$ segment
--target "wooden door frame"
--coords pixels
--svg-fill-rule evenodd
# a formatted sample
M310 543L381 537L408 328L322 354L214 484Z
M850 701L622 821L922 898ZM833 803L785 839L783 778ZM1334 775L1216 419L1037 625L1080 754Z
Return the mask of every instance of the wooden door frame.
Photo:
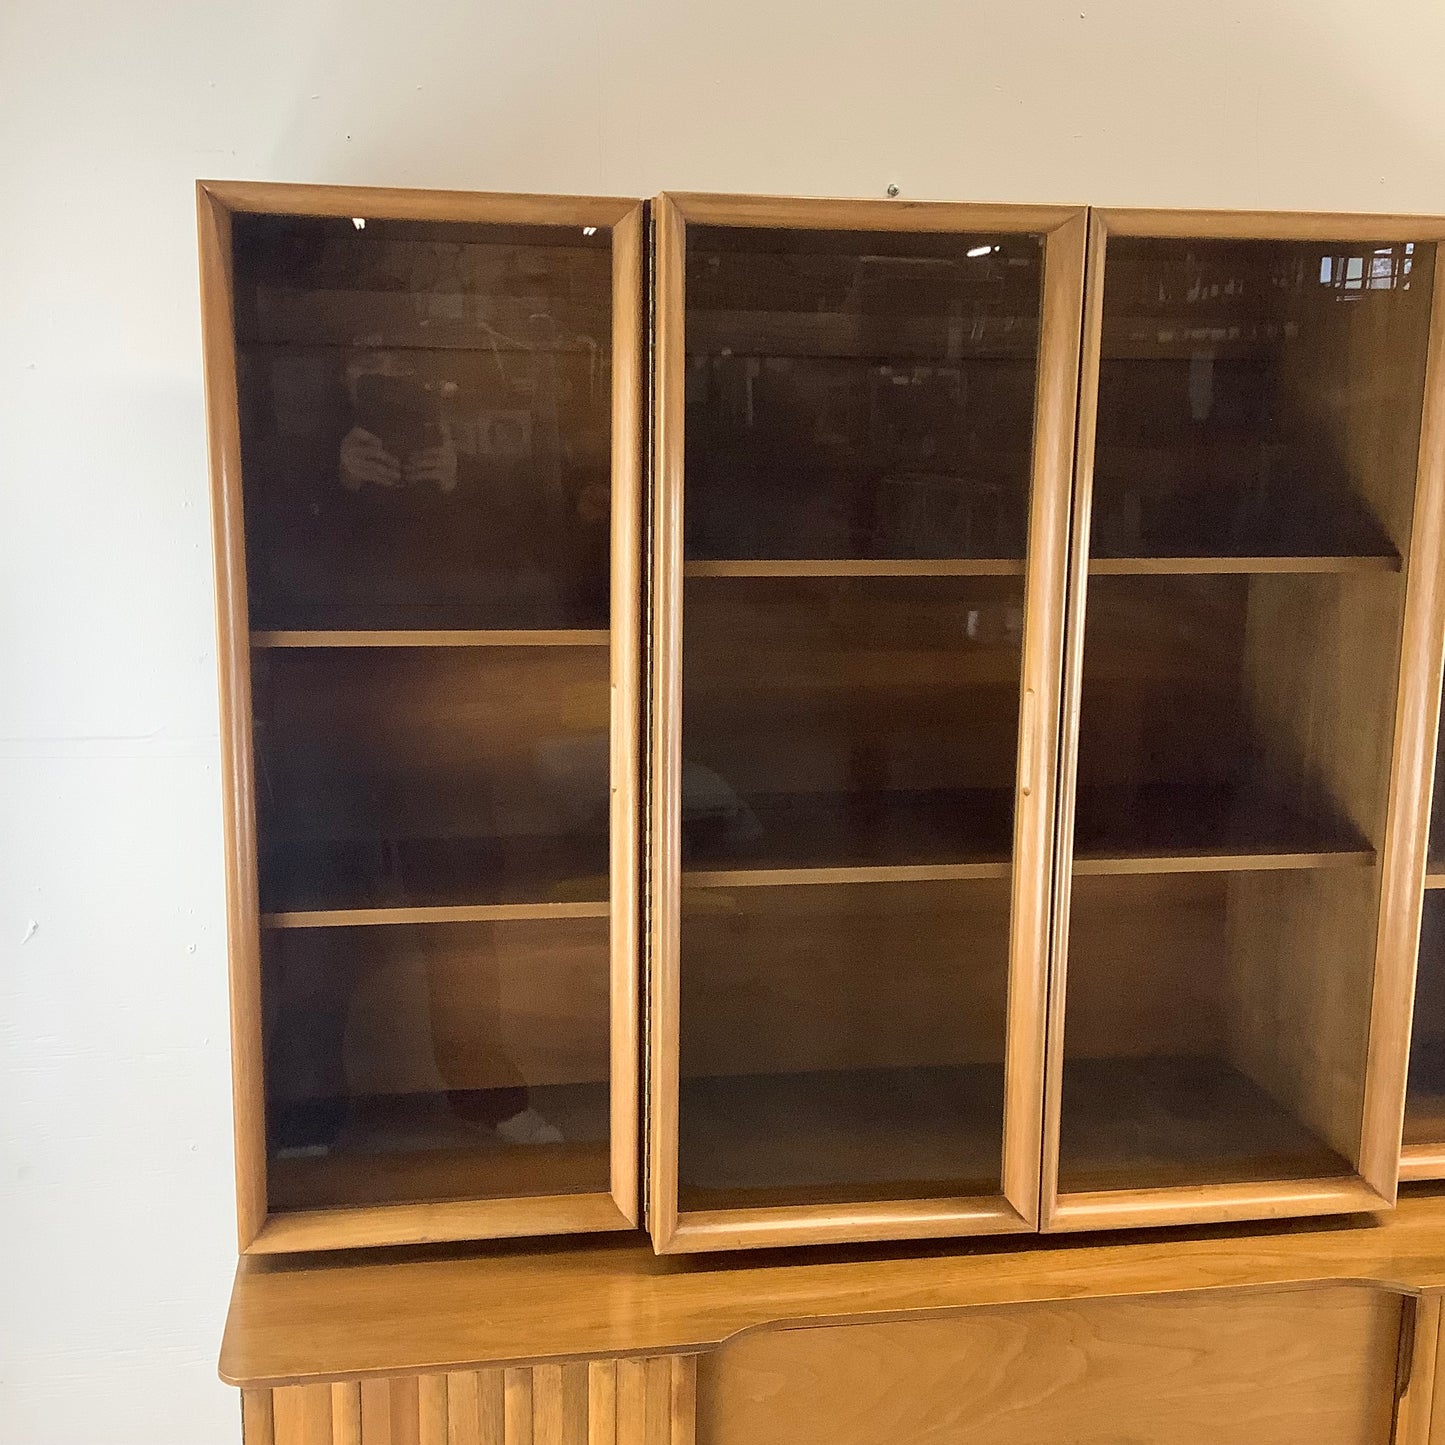
M545 196L218 181L197 182L203 338L215 553L238 1237L243 1254L629 1229L639 1222L639 937L642 506L645 421L644 202L625 198ZM602 228L612 231L612 354L610 654L609 952L610 956L610 1188L605 1192L276 1212L268 1209L261 1015L261 955L249 629L232 274L231 219L241 213Z
M1386 820L1378 859L1381 881L1358 1171L1351 1177L1139 1189L1059 1196L1058 1171L1069 917L1073 868L1073 828L1106 250L1110 236L1377 243L1410 241L1445 242L1445 218L1342 214L1095 209L1090 212L1065 660L1044 1125L1041 1228L1052 1231L1213 1222L1386 1209L1396 1201L1410 1032L1445 638L1445 581L1438 563L1445 545L1445 253L1436 257L1410 547L1406 573ZM1444 1140L1438 1161L1445 1170Z
M658 1253L1032 1231L1038 1223L1046 987L1064 606L1087 213L1082 207L1036 207L664 194L654 204L654 392L650 750L648 1053L649 1061L648 1226ZM686 228L688 224L871 231L965 231L1040 234L1045 237L1020 688L1001 1193L988 1197L680 1212L678 1194L683 540Z

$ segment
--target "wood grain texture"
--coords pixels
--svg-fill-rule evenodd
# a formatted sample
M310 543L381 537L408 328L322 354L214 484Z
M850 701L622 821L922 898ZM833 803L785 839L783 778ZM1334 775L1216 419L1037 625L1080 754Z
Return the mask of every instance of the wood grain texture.
M466 630L450 629L422 630L289 630L251 631L249 644L254 648L453 647L609 646L610 632L597 629L558 629L544 630Z
M418 1377L417 1384L418 1416L418 1435L419 1445L448 1445L448 1377L444 1374L430 1374Z
M1057 1208L1073 854L1079 755L1079 722L1081 708L1094 459L1098 403L1107 237L1097 212L1089 212L1074 455L1074 478L1060 696L1054 876L1049 960L1038 1220L1041 1228L1050 1229Z
M534 1428L535 1414L532 1369L515 1368L503 1371L503 1403L504 1439L507 1445L534 1445Z
M245 1445L693 1445L695 1360L682 1355L470 1371L437 1372L245 1392Z
M620 1214L633 1226L640 1221L641 1073L641 905L639 883L641 866L643 653L642 625L644 469L646 452L644 245L644 208L639 202L613 228L613 382L611 442L610 729L609 877L611 982L611 1192Z
M1395 1418L1392 1436L1393 1445L1431 1445L1435 1410L1441 1326L1441 1295L1435 1292L1407 1298L1403 1301L1402 1332L1399 1355Z
M651 536L651 705L649 723L649 853L647 879L650 920L648 947L648 1193L646 1221L655 1248L668 1251L678 1224L678 1136L682 726L683 516L685 375L685 235L683 217L666 194L655 202L653 212L653 502Z
M477 1369L514 1363L705 1350L756 1326L813 1320L878 1319L988 1305L1186 1290L1352 1280L1373 1281L1411 1292L1445 1288L1445 1194L1425 1189L1382 1218L1184 1228L1166 1234L1090 1240L1026 1236L995 1242L960 1240L921 1248L817 1249L794 1255L739 1255L700 1262L659 1257L641 1240L576 1241L552 1246L394 1257L244 1258L239 1265L221 1355L222 1378L246 1388L382 1373Z
M1091 214L1116 235L1179 238L1232 238L1333 241L1343 238L1365 242L1445 240L1445 218L1364 213L1335 213L1097 208Z
M1428 1428L1424 1436L1427 1445L1445 1445L1445 1307L1438 1293L1421 1297L1422 1315L1426 1302L1433 1304L1434 1322L1432 1327L1434 1336L1434 1357L1421 1361L1418 1345L1414 1355L1414 1369L1424 1368L1430 1375L1430 1403ZM1413 1445L1413 1442L1405 1441L1402 1445ZM1421 1322L1417 1318L1417 1332Z
M230 210L224 200L201 184L197 191L204 371L209 444L217 620L217 643L231 1035L232 1075L238 1240L243 1251L253 1243L266 1217L266 1158L260 981L259 888L256 854L256 812L241 447L233 313Z
M1437 1145L1429 1144L1406 1144L1401 1150L1399 1170L1400 1182L1413 1182L1445 1179L1445 1143Z
M948 1319L759 1332L702 1357L698 1386L698 1436L710 1445L910 1445L966 1438L973 1445L1020 1445L1045 1439L1092 1445L1148 1440L1153 1445L1196 1445L1204 1438L1225 1445L1384 1445L1390 1438L1402 1300L1386 1290L1337 1286L1230 1296L1182 1295L1160 1299L1095 1301L977 1312Z
M795 886L821 886L850 883L888 883L1000 880L1011 876L1012 866L1006 862L978 862L958 864L860 865L837 867L702 869L688 868L682 875L688 889L701 889Z
M1342 466L1357 500L1383 528L1378 556L1092 558L1089 553L1105 318L1106 248L1110 236L1429 239L1440 226L1395 218L1277 217L1094 211L1082 364L1065 689L1043 1166L1044 1227L1086 1228L1161 1221L1243 1218L1254 1204L1262 1218L1321 1209L1381 1208L1392 1201L1405 1063L1403 986L1411 963L1399 942L1417 925L1426 820L1393 748L1405 747L1416 785L1429 764L1413 755L1435 722L1423 715L1409 672L1436 667L1443 646L1420 581L1418 557L1438 558L1439 543L1414 528L1430 522L1428 434L1414 458L1425 312L1417 287L1390 310L1331 307L1307 294L1312 344L1287 334L1276 357L1281 387ZM1227 850L1180 851L1165 867L1229 870L1226 1056L1338 1154L1360 1177L1223 1183L1180 1184L1178 1193L1155 1189L1059 1196L1058 1165L1073 878L1117 871L1159 871L1142 847L1119 869L1109 851L1073 862L1089 577L1181 578L1212 573L1248 577L1240 659L1241 694L1250 725L1284 763L1317 782L1368 848L1347 846L1316 856L1289 847L1230 865ZM1419 263L1428 285L1429 254ZM1407 587L1390 577L1404 568Z
M1035 1222L1053 812L1055 739L1077 360L1086 226L1082 210L910 206L664 195L655 206L655 439L651 852L649 1231L660 1252L1026 1229ZM711 561L682 565L686 222L834 229L997 230L1046 233L1043 310L1038 346L1022 676L1010 678L1003 783L1015 790L1014 859L899 867L865 861L846 867L681 868L681 660L684 576L728 586L726 579L1017 575L1021 564L1009 558L977 561ZM958 1199L695 1211L678 1214L678 1071L680 987L681 888L770 887L801 883L893 884L1002 877L1011 874L1014 927L1008 965L1009 1051L1005 1090L1004 1196ZM705 632L710 645L721 640L723 663L730 633L725 627ZM697 594L698 617L718 611L711 595ZM838 647L811 634L799 645ZM735 767L721 769L735 781L743 774Z
M1021 1219L1036 1227L1039 1220L1050 928L1056 812L1058 741L1068 568L1069 521L1087 239L1087 216L1079 211L1050 229L1045 244L1045 270L1034 432L1016 786L1004 1117L1003 1194Z
M924 202L895 200L818 199L671 192L660 197L686 222L714 225L822 229L898 231L973 231L1046 232L1062 227L1082 213L1080 207Z
M946 1199L740 1207L715 1210L695 1209L681 1214L675 1233L677 1252L703 1252L883 1241L898 1239L941 1239L964 1235L1020 1234L1031 1227L1007 1199L1001 1196Z
M1356 1177L1270 1181L1266 1179L1243 1182L1077 1192L1059 1196L1050 1227L1055 1232L1109 1229L1131 1229L1155 1225L1175 1225L1205 1222L1234 1223L1252 1220L1269 1221L1307 1215L1350 1214L1389 1209L1389 1202Z
M337 1381L331 1385L331 1408L333 1445L361 1445L361 1389L359 1381Z
M614 1360L593 1360L587 1364L587 1445L619 1445L616 1426L618 1375L619 1363Z
M637 1222L639 1134L638 899L641 524L644 404L643 204L624 200L202 182L198 194L216 545L236 1121L239 1231L242 1248L261 1252L459 1239L476 1235L627 1228ZM229 219L236 212L596 228L612 232L611 629L522 631L249 631ZM494 923L527 918L608 918L611 1106L611 1193L392 1205L331 1212L321 1208L268 1213L261 1064L260 925L269 932L366 925ZM581 657L595 659L596 715L587 725L600 735L605 709L610 738L610 881L607 901L577 896L431 908L317 908L306 899L259 917L251 691L253 646L259 672L290 677L299 665L334 682L325 739L372 763L391 746L425 751L412 762L439 770L469 766L525 721L526 695L497 679L536 669L499 659L550 658L568 675ZM489 669L474 727L452 725L413 689L369 685L414 649L426 649L431 680L443 678L455 704L477 668ZM424 711L436 748L408 728L405 705L388 708L377 697L395 691L411 692L413 720ZM565 680L561 692L531 698L551 718L578 697ZM326 686L297 690L302 746L323 740L307 732L306 698L328 697ZM291 790L282 802L307 814L313 801ZM476 787L442 789L454 797L478 797ZM345 677L362 683L347 706ZM409 790L410 806L430 807ZM605 645L609 679L598 655Z
M538 1234L587 1233L624 1230L630 1227L610 1192L479 1200L409 1203L271 1213L252 1243L249 1252L264 1255L326 1249L345 1249L389 1245L431 1244L485 1238L515 1238Z
M275 1392L273 1407L275 1445L333 1445L332 1386L326 1382L292 1387Z
M481 192L291 184L229 180L201 180L197 187L229 210L262 214L346 217L425 221L491 223L514 225L615 226L635 211L638 202L627 198L538 195Z
M269 1388L241 1390L241 1412L243 1445L274 1445L274 1392Z
M1399 685L1391 763L1390 804L1385 826L1377 940L1377 974L1370 1028L1369 1058L1360 1159L1361 1174L1379 1190L1393 1197L1399 1164L1398 1140L1402 1131L1422 908L1422 888L1427 877L1430 815L1445 666L1445 580L1440 559L1445 552L1445 294L1445 261L1437 256L1424 387L1426 399L1419 439L1416 491L1404 612ZM1420 1172L1418 1154L1413 1177L1437 1177L1433 1171Z
M300 910L261 914L261 927L267 930L417 924L520 921L540 919L584 919L609 917L610 904L597 902L543 902L522 904L446 905L423 907L343 908L315 910Z
M945 577L1017 576L1025 573L1024 559L964 559L825 559L701 560L684 562L684 578L757 577Z

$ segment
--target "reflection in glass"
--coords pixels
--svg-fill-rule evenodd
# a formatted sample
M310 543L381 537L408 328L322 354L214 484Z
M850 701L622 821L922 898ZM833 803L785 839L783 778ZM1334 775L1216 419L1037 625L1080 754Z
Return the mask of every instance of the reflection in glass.
M245 215L234 218L235 314L250 616L269 1208L281 1211L609 1190L609 623L612 262L608 229Z
M685 1210L998 1195L1000 1189L1010 890L1027 533L1043 253L1039 236L868 233L688 226L686 269L687 324L683 638L680 1206Z
M1361 271L1375 261L1348 245L1275 241L1177 240L1122 236L1108 241L1098 398L1091 547L1094 557L1394 555L1409 515L1403 495L1383 484L1414 461L1434 257L1431 244L1374 247L1386 270L1366 288L1341 284L1352 265Z
M255 676L258 816L263 911L606 900L608 855L608 653L603 647L357 648L278 649L258 654Z
M1039 237L753 230L689 227L687 249L686 546L690 558L857 558L1022 557L1025 544L1043 249Z
M607 626L610 412L611 257L607 231L374 221L359 232L345 219L250 216L235 220L236 308L252 621L257 628L505 628Z
M1359 1161L1380 884L1378 866L1388 796L1404 584L1414 507L1434 246L1111 237L1107 243L1082 665L1058 1187L1068 1193L1353 1176Z
M607 923L602 919L268 931L264 942L265 1048L271 1205L280 1209L605 1190L608 1185L608 1014Z
M822 867L1006 860L1010 854L1023 616L1021 578L708 578L688 583L685 606L683 740L683 846L685 867Z

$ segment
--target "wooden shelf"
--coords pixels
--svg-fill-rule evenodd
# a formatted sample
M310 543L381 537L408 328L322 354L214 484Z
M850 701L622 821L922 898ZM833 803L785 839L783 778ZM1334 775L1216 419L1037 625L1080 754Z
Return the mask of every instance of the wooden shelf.
M261 927L266 930L341 927L578 919L608 917L611 908L607 902L540 902L534 903L435 906L431 907L351 908L308 910L261 914Z
M1075 857L1072 871L1077 876L1091 876L1201 872L1295 871L1328 868L1373 866L1376 856L1372 849L1302 852L1209 852Z
M503 919L604 917L607 913L607 839L582 837L548 839L476 838L337 840L274 840L261 861L263 924L271 929L432 922L498 921Z
M309 1147L274 1150L268 1163L267 1184L270 1207L279 1211L459 1199L515 1198L535 1195L605 1191L608 1186L609 1098L605 1083L496 1091L472 1090L448 1093L372 1096L333 1101L342 1120L333 1140ZM563 1135L562 1142L530 1145L507 1142L490 1121L528 1108Z
M1003 1073L1001 1066L877 1069L685 1079L681 1085L681 1180L684 1211L986 1194L998 1191ZM1350 1175L1351 1167L1260 1088L1225 1062L1210 1057L1070 1060L1065 1066L1060 1189L1066 1193Z
M876 577L1023 576L1025 560L1008 558L943 558L939 559L704 559L684 563L684 578L767 577ZM1171 576L1180 575L1398 573L1402 564L1397 554L1302 556L1156 556L1091 558L1087 567L1090 576Z
M927 559L898 558L894 559L717 559L688 561L683 566L684 578L833 577L943 577L1022 576L1025 570L1025 560L1006 558L949 558Z
M1228 1183L1351 1176L1354 1169L1265 1091L1224 1060L1212 1057L1065 1058L1063 1082L1059 1175L1060 1194Z
M984 1196L998 1194L1002 1147L1003 1066L981 1065L969 1067L866 1069L705 1077L682 1080L680 1111L681 1206L685 1210L933 1197Z
M684 885L695 887L759 886L810 883L916 881L1007 877L1012 853L1013 792L1004 788L863 794L765 794L740 799L740 813L721 828L707 818L690 818L684 799Z
M428 647L544 647L608 646L611 634L605 629L464 630L435 629L385 630L345 629L341 630L287 630L253 631L250 635L251 647L260 649L303 648Z
M1399 573L1402 561L1397 554L1381 555L1287 556L1179 556L1091 557L1088 566L1089 576L1161 576L1215 574L1286 574Z
M1425 889L1432 890L1445 888L1445 869L1437 865L1431 865L1427 870L1424 880Z
M981 880L1007 878L1011 872L1011 864L1005 860L954 864L826 866L798 868L683 869L682 884L685 888L700 889L876 883L902 883Z

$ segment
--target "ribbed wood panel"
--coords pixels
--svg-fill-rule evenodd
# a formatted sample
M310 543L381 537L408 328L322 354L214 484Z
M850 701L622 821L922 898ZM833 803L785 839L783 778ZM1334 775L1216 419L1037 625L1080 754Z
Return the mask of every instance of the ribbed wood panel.
M244 1445L694 1445L695 1360L690 1355L541 1365L535 1367L452 1372L242 1391Z

